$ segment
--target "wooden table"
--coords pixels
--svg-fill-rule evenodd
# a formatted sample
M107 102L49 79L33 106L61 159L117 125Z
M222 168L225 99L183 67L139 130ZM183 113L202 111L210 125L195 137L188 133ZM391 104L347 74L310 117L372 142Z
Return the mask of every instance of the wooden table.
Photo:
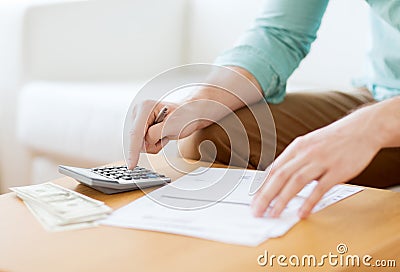
M329 207L300 222L281 238L270 239L257 247L248 247L231 245L183 236L148 231L118 228L105 226L82 230L54 233L46 232L14 193L0 195L0 271L112 271L271 271L284 269L276 264L272 268L259 266L256 259L267 250L269 254L284 254L288 257L294 254L301 256L313 253L317 258L330 252L337 254L336 248L339 243L345 243L348 248L348 254L371 255L373 259L396 260L397 272L400 268L400 193L374 189L367 189L362 192ZM105 195L84 186L69 178L61 178L54 182L105 202L114 209L118 208L143 195L139 190L116 195ZM165 160L155 156L150 156L150 161L145 162L141 157L141 165L148 166L149 162L155 165L156 170L175 179L183 174L173 168ZM206 164L187 162L181 159L175 159L172 164L189 171ZM344 270L349 268L340 266L332 267L327 263L318 271ZM396 271L396 268L387 268L380 271ZM312 269L303 267L299 270L308 271ZM293 270L293 267L287 267L286 271Z

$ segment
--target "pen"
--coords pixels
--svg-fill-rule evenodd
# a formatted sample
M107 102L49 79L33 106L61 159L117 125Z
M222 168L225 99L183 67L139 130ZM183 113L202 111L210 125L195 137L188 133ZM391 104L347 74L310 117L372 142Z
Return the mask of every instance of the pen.
M155 120L154 121L153 125L154 125L163 121L167 113L168 109L167 105L166 107L165 105L160 111L157 116Z

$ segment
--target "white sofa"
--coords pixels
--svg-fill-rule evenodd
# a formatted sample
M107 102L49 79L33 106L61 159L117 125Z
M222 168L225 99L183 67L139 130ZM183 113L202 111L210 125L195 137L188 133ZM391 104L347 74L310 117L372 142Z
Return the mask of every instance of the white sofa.
M0 4L0 108L1 112L0 159L0 190L4 191L11 186L41 182L57 176L57 165L61 163L79 165L87 167L122 159L122 127L125 113L131 101L143 82L168 68L186 63L201 62L211 62L223 50L232 45L237 37L251 24L262 4L263 0L179 0L157 1L153 0L75 1L26 1L26 3ZM309 55L289 81L288 89L350 88L350 79L362 75L363 57L368 44L368 31L367 6L363 1L331 0L319 34L319 38Z

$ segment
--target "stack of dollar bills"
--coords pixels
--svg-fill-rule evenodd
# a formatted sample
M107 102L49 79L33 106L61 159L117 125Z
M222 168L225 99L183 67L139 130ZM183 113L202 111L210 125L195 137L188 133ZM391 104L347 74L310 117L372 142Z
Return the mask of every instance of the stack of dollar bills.
M16 192L17 196L22 199L34 216L39 220L46 230L51 231L59 231L85 228L99 225L97 221L106 217L113 210L102 202L65 188L52 183L44 183L42 184L10 188L12 191Z

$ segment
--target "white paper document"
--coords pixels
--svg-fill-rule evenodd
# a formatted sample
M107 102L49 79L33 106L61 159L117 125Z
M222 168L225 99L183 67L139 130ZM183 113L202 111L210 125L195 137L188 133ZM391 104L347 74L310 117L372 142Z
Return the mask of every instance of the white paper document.
M257 218L252 215L250 205L253 194L263 182L266 172L262 171L235 169L199 168L193 172L186 175L174 182L138 199L114 212L106 219L99 223L114 226L164 232L190 236L234 244L250 246L257 246L268 238L277 237L283 235L300 220L296 213L299 208L315 186L316 182L310 183L293 199L289 203L279 218L271 218L266 215L261 218ZM324 196L314 209L313 213L339 201L364 189L361 187L342 185L336 185L328 192Z

